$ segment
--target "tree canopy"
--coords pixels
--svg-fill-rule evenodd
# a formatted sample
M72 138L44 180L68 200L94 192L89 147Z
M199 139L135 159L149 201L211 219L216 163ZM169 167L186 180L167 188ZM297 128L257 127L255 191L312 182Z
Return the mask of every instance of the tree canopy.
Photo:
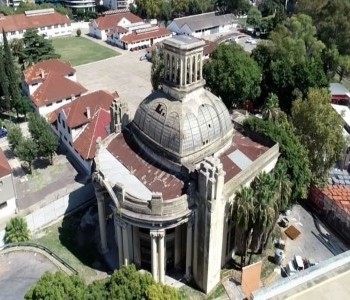
M30 232L27 225L26 220L20 217L15 217L10 219L9 223L6 224L4 239L5 244L6 243L16 243L21 242L28 241L30 237Z
M244 125L248 130L268 137L275 142L279 142L279 149L281 154L278 162L285 164L286 169L286 173L289 177L292 184L292 190L291 201L294 203L299 200L307 197L309 187L311 180L311 171L306 148L300 142L294 131L295 131L292 125L287 121L286 117L282 114L279 121L277 122L266 121L255 117L250 118L245 121Z
M260 95L261 71L257 64L240 46L231 44L230 45L222 44L213 52L212 60L204 64L203 71L203 75L206 81L207 85L214 94L221 97L223 101L228 108L235 107L241 107L246 100L253 100Z
M342 158L345 150L345 143L342 132L343 130L343 122L340 116L335 112L330 103L330 95L328 89L310 89L305 99L299 99L294 102L292 110L292 121L301 142L308 151L308 158L310 162L310 168L312 172L314 182L324 182L328 176L329 171L333 167L334 163Z
M323 68L322 52L325 47L323 43L316 38L316 30L312 23L312 19L306 15L297 15L286 19L285 23L277 26L274 31L270 33L270 40L260 44L252 51L252 56L262 69L262 98L265 99L268 93L272 92L277 95L280 101L280 107L285 111L290 112L292 101L297 98L300 94L305 95L310 87L324 87L328 86L328 80Z
M80 276L74 275L68 276L60 272L52 273L46 272L39 280L25 295L25 299L29 300L50 299L87 299L92 300L99 299L142 300L140 299L151 300L179 300L180 296L177 290L173 288L155 282L151 275L147 272L143 273L138 272L133 264L128 266L124 266L119 270L114 272L112 276L103 281L95 281L87 286Z

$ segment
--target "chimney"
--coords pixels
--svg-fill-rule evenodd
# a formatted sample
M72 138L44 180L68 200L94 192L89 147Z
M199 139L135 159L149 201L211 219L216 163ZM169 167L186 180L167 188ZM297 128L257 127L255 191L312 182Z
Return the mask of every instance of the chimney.
M91 114L90 107L86 107L86 115L87 119L90 119L91 118Z
M43 69L40 69L40 75L43 80L45 78L45 74Z

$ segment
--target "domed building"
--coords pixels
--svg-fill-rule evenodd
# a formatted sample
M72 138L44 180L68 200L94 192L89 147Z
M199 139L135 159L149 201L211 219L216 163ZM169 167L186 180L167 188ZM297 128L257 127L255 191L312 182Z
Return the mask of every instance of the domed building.
M278 145L261 145L234 129L231 116L222 101L204 87L205 82L202 76L202 59L204 42L191 36L180 35L168 39L163 42L165 69L161 91L154 91L141 102L132 121L130 123L126 106L118 100L114 102L111 109L112 121L111 128L112 134L99 144L95 160L96 168L93 178L98 205L101 242L102 251L108 251L108 241L106 229L106 211L112 208L119 265L133 263L138 267L151 271L155 280L164 283L166 275L181 274L188 279L193 279L201 290L207 293L211 291L220 280L220 270L232 256L235 249L233 223L230 209L236 192L240 187L248 184L262 171L270 172L274 167L279 156Z

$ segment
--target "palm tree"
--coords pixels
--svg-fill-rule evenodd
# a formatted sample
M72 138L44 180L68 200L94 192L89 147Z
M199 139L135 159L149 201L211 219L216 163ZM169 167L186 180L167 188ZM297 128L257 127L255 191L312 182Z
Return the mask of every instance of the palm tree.
M10 221L6 226L4 239L5 243L16 243L25 241L29 240L30 236L30 233L26 222L23 218L19 217L15 217L10 220Z
M236 241L235 242L237 248L237 252L241 254L241 262L242 268L246 263L246 258L248 250L251 237L251 233L254 222L254 193L251 187L242 187L240 191L236 192L235 199L233 206L233 212L232 217L235 224L236 225L235 236Z
M253 229L251 247L252 251L261 252L266 245L273 228L277 220L279 212L278 201L278 186L277 182L272 174L268 174L263 172L254 180L253 185L252 183L255 197L254 208L255 221Z
M290 204L290 202L292 191L292 183L287 173L286 163L280 160L274 172L274 176L276 181L277 181L278 187L278 203L279 211L285 211Z
M269 93L268 97L267 97L263 107L262 114L263 119L266 120L273 121L273 122L277 121L280 111L278 101L279 103L278 97L273 93Z

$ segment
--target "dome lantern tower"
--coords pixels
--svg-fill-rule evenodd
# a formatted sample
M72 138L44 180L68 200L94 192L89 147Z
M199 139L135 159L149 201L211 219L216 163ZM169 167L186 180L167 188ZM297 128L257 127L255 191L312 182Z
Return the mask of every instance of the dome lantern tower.
M164 48L164 62L165 66L163 84L163 91L178 100L182 101L185 95L196 89L203 87L205 84L202 74L203 60L203 47L206 43L191 36L181 35L176 37L176 39L172 38L168 39L163 42Z

